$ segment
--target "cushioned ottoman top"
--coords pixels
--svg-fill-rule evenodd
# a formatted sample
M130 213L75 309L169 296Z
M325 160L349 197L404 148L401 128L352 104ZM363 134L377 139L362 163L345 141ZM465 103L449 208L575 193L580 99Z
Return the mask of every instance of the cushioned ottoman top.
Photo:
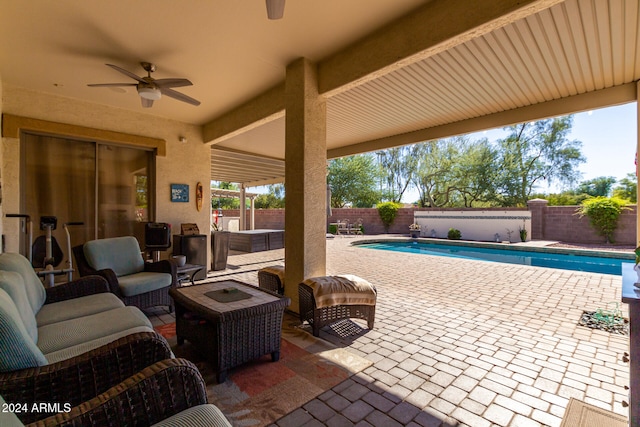
M308 279L302 282L313 290L314 297L317 308L339 305L376 305L376 290L369 282L355 275L338 275L334 276L321 276Z

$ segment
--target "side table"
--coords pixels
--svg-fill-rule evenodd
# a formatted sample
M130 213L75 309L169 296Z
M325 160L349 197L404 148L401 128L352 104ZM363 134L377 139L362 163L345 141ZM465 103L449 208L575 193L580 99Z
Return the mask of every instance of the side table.
M267 354L271 355L272 361L278 361L280 354L283 312L290 303L290 299L235 280L223 280L223 281L173 288L168 291L174 301L176 313L176 332L178 345L183 345L185 338L213 365L218 383L224 382L229 369ZM244 294L247 298L226 302L220 302L209 295L234 287L238 293Z
M178 286L181 286L183 282L188 280L191 281L191 284L194 285L194 279L197 273L206 267L204 265L194 264L184 264L186 265L177 268L177 272Z

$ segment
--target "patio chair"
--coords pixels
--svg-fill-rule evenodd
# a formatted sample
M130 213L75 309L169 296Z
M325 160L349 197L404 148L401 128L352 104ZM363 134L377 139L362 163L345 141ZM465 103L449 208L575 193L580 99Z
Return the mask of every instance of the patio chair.
M377 295L375 287L365 280L353 275L341 275L339 276L323 276L308 279L298 285L300 318L302 323L307 322L312 326L313 335L317 337L321 328L344 319L353 318L363 319L367 321L367 327L373 330L375 315L375 307Z
M343 220L338 220L337 225L337 233L338 235L345 234L349 234L349 221L350 220L347 219Z
M0 373L0 395L8 402L18 402L30 405L39 402L57 402L68 403L75 406L100 394L137 372L154 363L172 357L172 353L167 341L155 332L140 332L128 335L90 351L50 364ZM46 412L29 411L18 415L23 423L34 422L47 416Z
M349 228L350 233L352 233L356 235L360 235L363 234L362 230L363 220L364 219L360 218L358 220L350 225L350 230Z
M278 265L261 268L258 272L258 277L259 287L279 294L284 295L284 266Z
M110 290L127 305L135 306L141 309L161 305L167 305L172 313L172 301L168 293L169 288L177 286L178 282L177 273L177 263L173 260L166 260L150 263L143 260L137 240L131 236L94 240L73 248L73 252L76 259L76 265L81 276L94 275L99 275L105 278L109 284Z
M41 420L36 424L28 425L85 426L91 425L100 426L154 426L158 427L179 426L210 427L227 427L231 426L223 414L216 406L207 403L205 383L200 373L194 364L184 359L167 359L156 363L125 379L101 394L78 405L74 405L69 408L61 407L61 412ZM1 411L0 416L0 425L13 426L21 426L24 420L10 412ZM0 395L0 403L17 402ZM60 400L48 402L59 402L61 406L68 401Z

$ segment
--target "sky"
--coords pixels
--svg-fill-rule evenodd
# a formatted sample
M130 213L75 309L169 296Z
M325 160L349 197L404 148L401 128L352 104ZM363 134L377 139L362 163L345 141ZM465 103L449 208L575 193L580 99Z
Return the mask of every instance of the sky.
M635 171L634 163L637 143L637 103L633 102L619 106L611 107L574 114L573 127L567 139L582 141L581 151L587 162L581 164L579 168L582 175L582 181L604 176L610 176L618 180ZM507 133L501 128L471 134L472 138L487 138L492 142L505 137ZM416 190L409 190L404 196L402 202L410 203L418 200L418 194ZM559 192L561 188L554 186L550 187L545 185L539 188L540 192L548 193ZM248 190L252 192L264 193L268 192L268 187L255 187Z

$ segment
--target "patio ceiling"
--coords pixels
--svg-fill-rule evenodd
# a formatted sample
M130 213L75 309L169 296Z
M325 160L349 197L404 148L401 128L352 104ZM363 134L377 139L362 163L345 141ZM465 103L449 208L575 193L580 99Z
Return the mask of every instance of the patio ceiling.
M113 63L142 76L139 60L156 61L159 67L154 77L188 77L195 85L179 90L202 101L202 106L195 107L169 99L158 101L147 113L203 126L204 142L212 145L211 179L254 185L282 181L284 174L284 84L286 65L302 56L318 63L320 90L327 99L327 150L330 158L434 139L637 100L635 82L640 79L639 13L638 0L434 0L430 1L408 0L326 0L322 2L288 2L283 20L268 22L263 1L230 2L222 0L181 4L177 12L175 1L126 1L94 2L67 0L61 2L6 0L0 18L0 75L2 83L132 110L141 109L136 92L120 93L104 88L87 88L88 83L121 81L117 73L102 64Z
M636 81L640 79L639 28L638 1L590 1L568 0L477 36L432 54L422 52L415 55L418 59L343 91L327 94L327 139L328 157L332 158L492 128L628 102L636 101ZM284 159L284 114L229 137L220 136L218 146L243 150L255 145L255 141L273 141L268 152Z

